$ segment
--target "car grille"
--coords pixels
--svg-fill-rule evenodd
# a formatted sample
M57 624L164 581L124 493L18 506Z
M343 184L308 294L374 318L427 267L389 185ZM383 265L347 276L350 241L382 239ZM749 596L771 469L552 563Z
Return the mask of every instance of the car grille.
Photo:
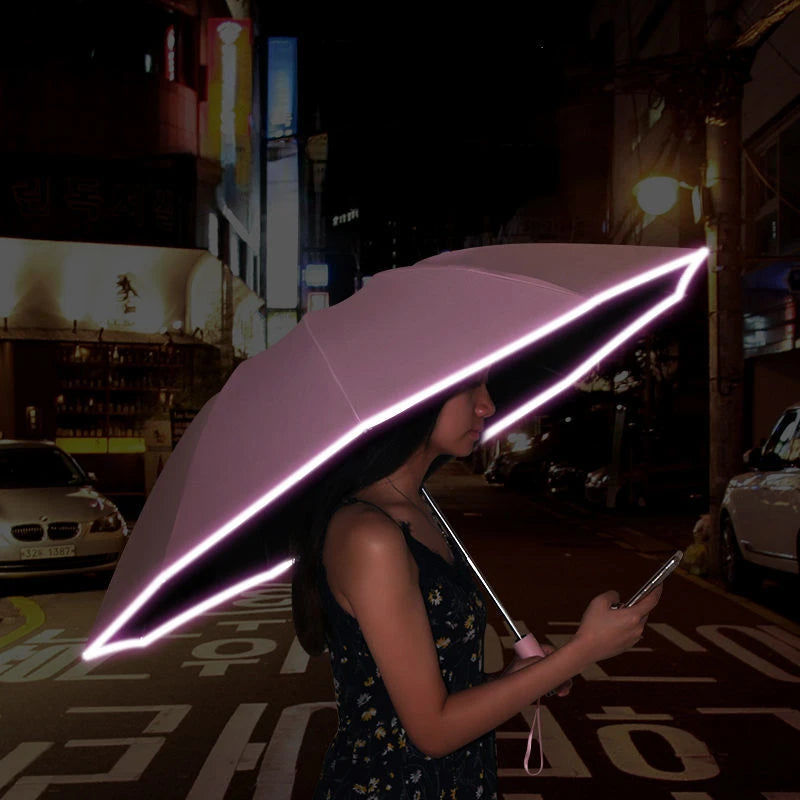
M89 569L114 563L120 555L116 553L89 556L71 557L0 562L0 574L11 574L17 572L24 572L53 570L57 571Z
M55 522L48 525L48 538L52 540L62 540L72 538L78 535L79 529L78 523L66 522Z
M43 526L36 524L21 525L12 526L11 531L13 537L19 541L28 542L32 542L41 541L43 537Z

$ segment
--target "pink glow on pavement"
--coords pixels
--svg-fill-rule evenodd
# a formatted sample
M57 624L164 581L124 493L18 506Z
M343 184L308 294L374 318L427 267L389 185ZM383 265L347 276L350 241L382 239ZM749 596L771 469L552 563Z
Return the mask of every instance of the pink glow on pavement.
M605 302L683 268L684 272L674 293L641 316L601 347L565 378L497 421L484 432L484 440L490 438L562 391L591 369L595 364L636 332L683 298L689 282L705 260L709 251L704 247L625 281L596 294L575 308L506 345L488 354L361 422L240 512L206 539L160 573L112 623L83 651L82 658L88 661L126 649L143 648L211 608L256 585L267 582L288 569L294 561L289 560L211 596L166 622L145 637L106 644L168 581L224 539L233 531L290 489L364 433L435 395L525 348L584 316Z

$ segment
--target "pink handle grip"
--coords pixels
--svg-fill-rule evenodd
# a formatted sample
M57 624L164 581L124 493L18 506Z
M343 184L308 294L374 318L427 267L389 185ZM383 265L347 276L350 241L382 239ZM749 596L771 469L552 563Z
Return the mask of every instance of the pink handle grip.
M518 657L523 658L527 658L535 656L546 656L538 642L532 634L529 633L514 644L515 651Z

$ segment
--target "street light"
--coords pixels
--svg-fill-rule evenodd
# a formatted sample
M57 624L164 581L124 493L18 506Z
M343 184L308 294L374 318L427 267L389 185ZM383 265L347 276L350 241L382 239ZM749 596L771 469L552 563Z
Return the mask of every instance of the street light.
M686 189L691 191L691 196L694 222L699 223L708 213L708 200L700 186L694 186L667 176L650 176L638 182L633 188L633 193L640 207L645 213L655 216L667 213L677 202L680 189Z
M709 544L711 575L718 575L721 562L719 535L719 512L727 482L740 468L743 433L743 384L741 254L739 248L741 219L740 200L740 154L741 140L739 111L732 113L724 126L708 124L706 132L706 163L702 188L661 176L651 176L637 183L633 192L641 208L649 214L667 213L677 200L679 188L691 190L695 223L704 222L706 243L709 250L708 269L709 399L709 511L712 534Z

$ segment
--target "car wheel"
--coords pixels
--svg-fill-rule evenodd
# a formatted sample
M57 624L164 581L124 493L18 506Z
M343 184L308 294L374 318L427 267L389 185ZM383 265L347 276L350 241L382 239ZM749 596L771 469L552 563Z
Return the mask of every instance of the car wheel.
M723 580L729 590L736 592L741 592L748 586L751 571L749 565L743 559L736 537L732 521L726 514L721 521L720 549L721 561L721 572Z

